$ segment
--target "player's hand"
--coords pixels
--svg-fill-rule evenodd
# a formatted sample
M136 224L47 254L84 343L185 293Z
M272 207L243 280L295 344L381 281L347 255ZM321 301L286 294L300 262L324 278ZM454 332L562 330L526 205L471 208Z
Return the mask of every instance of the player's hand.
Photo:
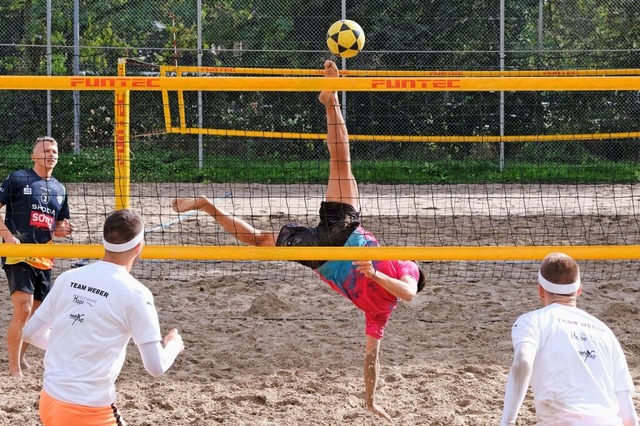
M361 273L365 275L367 278L371 278L376 274L376 270L374 266L372 261L355 261L351 263L356 266L356 270Z
M173 341L179 344L181 349L180 350L181 353L184 349L184 346L182 337L179 333L177 329L173 328L165 337L164 340L165 348L168 344L168 343Z
M73 223L69 220L68 219L64 219L64 220L57 223L55 228L54 235L58 237L65 237L70 236L74 229L74 227Z

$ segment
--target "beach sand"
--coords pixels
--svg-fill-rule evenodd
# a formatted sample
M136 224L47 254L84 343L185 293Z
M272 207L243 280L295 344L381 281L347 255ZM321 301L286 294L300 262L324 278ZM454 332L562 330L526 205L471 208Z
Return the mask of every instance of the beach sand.
M291 262L216 262L164 261L143 259L131 272L153 291L163 334L176 326L182 333L186 348L166 374L155 380L144 371L137 348L131 342L125 364L117 383L117 404L129 425L260 425L264 426L369 425L386 424L366 411L363 400L364 315L347 300L333 291L308 269ZM537 262L444 262L422 263L430 278L427 287L411 303L401 302L387 326L380 353L381 370L377 400L400 425L497 425L500 419L506 378L512 357L510 329L518 315L539 307L535 286ZM640 385L640 315L637 304L640 287L637 262L584 262L584 291L578 305L607 323L617 335L625 351L634 382ZM149 229L177 218L169 209L169 198L178 194L186 196L205 192L211 197L217 197L244 217L265 226L290 214L299 220L315 215L317 196L296 197L275 188L184 187L168 186L163 188L134 188L133 195L157 193L163 196L136 197L133 207L142 210ZM0 375L0 425L38 425L38 396L41 388L43 351L32 347L29 351L31 367L20 381ZM112 205L112 189L98 185L70 186L72 209L78 230L72 242L98 244L103 217ZM447 209L418 202L418 213L407 211L403 229L391 229L397 221L391 210L370 213L376 202L368 199L363 206L377 233L386 228L384 245L393 245L392 238L406 238L398 245L424 244L425 229L414 229L441 213L444 223L460 224L460 220L446 222ZM199 213L149 235L147 244L230 244L213 220ZM12 313L5 276L0 273L0 372L7 373L5 330ZM534 424L535 418L530 392L520 412L518 425ZM509 222L517 230L517 221L530 228L533 215L514 214L512 204ZM241 195L269 190L262 205L255 198L251 211L241 210L251 204ZM460 228L440 227L430 235L460 236ZM55 273L63 271L79 259L59 259ZM496 237L477 234L492 227L474 227L478 241ZM297 200L283 207L275 201L289 198ZM484 213L471 211L464 217L482 218ZM233 197L224 197L225 191L233 192ZM636 407L640 407L640 398L635 397Z

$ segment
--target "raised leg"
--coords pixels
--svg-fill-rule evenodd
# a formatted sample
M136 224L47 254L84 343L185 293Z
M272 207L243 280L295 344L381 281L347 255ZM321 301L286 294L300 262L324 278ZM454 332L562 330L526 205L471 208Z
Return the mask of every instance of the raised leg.
M275 246L277 234L271 231L265 231L256 229L247 222L234 215L215 206L211 200L204 196L200 196L195 198L177 198L172 201L173 210L177 212L183 212L193 210L201 210L209 214L215 220L230 234L239 241L245 244L253 246Z
M319 95L319 101L325 106L327 123L327 145L330 156L330 164L329 177L325 200L331 202L340 202L352 205L356 211L360 210L359 196L357 183L351 171L350 149L348 133L341 109L337 93L333 91L322 91ZM338 77L339 73L336 65L333 61L327 60L324 65L324 71L325 77Z

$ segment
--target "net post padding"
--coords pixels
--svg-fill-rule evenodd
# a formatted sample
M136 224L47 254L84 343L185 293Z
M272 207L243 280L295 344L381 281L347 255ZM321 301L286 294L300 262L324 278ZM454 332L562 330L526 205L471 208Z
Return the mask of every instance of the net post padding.
M130 90L114 90L114 115L115 119L114 130L114 178L115 210L129 208L130 204L130 133L129 129L130 117ZM119 58L118 65L118 76L126 76L126 61Z

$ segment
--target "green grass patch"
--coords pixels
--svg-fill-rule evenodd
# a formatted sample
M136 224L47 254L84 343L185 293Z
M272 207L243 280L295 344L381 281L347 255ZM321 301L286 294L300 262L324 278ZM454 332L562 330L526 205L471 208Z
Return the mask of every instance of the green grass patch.
M353 160L353 172L360 183L397 184L464 184L509 183L634 183L640 182L640 170L637 162L587 161L580 164L565 164L548 160L543 163L519 160L506 160L502 171L498 162L472 158L465 160L414 161L408 160ZM197 154L190 152L146 149L131 154L131 181L136 182L192 182L213 183L236 182L273 184L294 183L325 184L328 176L328 162L326 158L311 160L289 160L206 155L203 168L198 167ZM62 182L114 182L114 158L112 149L100 148L86 148L79 154L62 153L54 175ZM12 170L31 167L30 152L21 144L14 144L4 148L5 155L0 159L0 171L5 176Z

